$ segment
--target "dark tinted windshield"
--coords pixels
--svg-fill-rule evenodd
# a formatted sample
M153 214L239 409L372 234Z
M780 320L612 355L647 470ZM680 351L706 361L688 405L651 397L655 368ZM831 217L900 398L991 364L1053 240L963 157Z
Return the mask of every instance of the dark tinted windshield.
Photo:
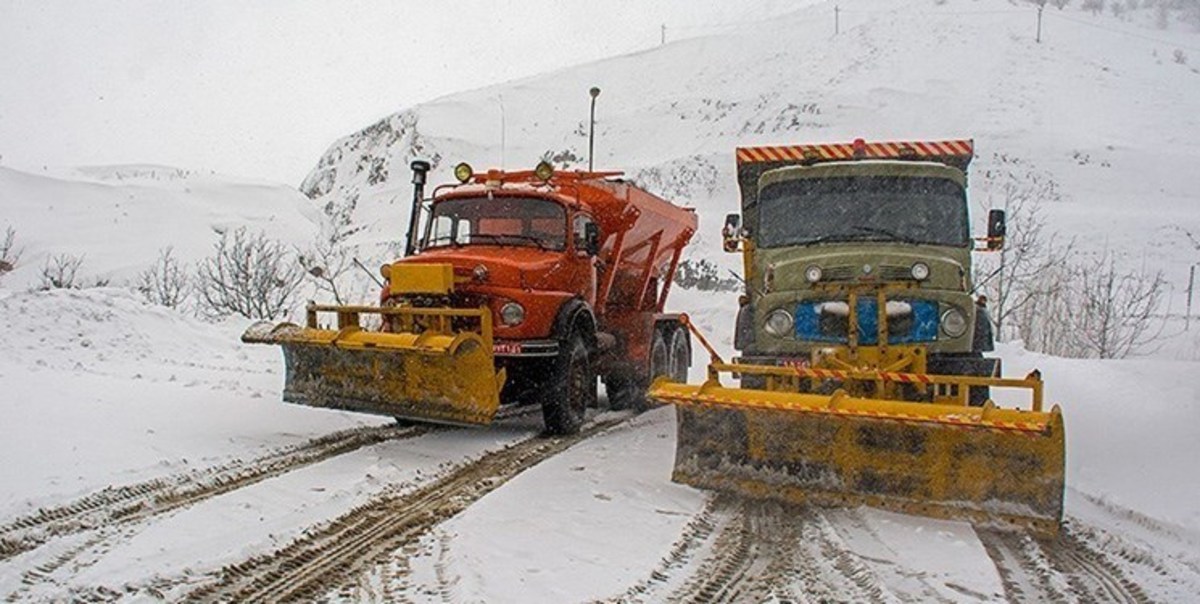
M485 245L520 245L552 250L563 250L565 245L566 221L565 207L546 199L522 197L496 197L492 199L482 197L446 200L434 203L425 247L474 244Z
M953 181L940 178L868 176L791 180L768 185L759 193L759 245L766 247L808 244L827 241L897 241L962 247L970 243L965 194L962 188Z

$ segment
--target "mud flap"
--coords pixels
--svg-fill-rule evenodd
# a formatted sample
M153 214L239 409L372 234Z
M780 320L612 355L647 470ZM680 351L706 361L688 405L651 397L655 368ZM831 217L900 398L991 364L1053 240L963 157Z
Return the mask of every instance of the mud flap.
M355 411L412 420L463 425L483 425L491 422L499 405L505 374L495 368L492 349L484 337L472 332L444 333L389 333L371 332L352 327L334 331L283 324L273 327L259 323L246 331L242 341L281 345L287 367L283 400L309 406Z
M913 514L968 520L979 524L1022 529L1049 536L1056 534L1061 519L1064 478L1064 429L1060 409L1044 412L951 405L851 398L842 394L824 395L725 388L713 381L697 387L660 381L651 390L652 398L676 404L678 421L674 481L702 488L733 492L745 496L824 505L869 505Z

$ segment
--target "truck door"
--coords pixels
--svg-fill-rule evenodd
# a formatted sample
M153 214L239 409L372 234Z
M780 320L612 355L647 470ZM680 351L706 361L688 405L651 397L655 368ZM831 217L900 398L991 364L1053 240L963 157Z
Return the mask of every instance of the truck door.
M589 229L595 229L594 222L588 214L579 212L574 215L572 222L572 250L570 257L572 281L574 286L574 290L584 297L588 304L594 307L596 300L597 285L598 277L596 267L596 257L587 250L587 234Z

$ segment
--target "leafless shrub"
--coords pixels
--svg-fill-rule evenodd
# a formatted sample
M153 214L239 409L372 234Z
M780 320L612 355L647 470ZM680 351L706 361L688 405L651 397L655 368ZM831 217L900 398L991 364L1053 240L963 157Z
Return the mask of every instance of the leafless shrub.
M296 292L304 277L304 270L282 242L268 239L264 233L251 234L244 226L235 230L223 232L214 247L214 254L202 261L197 267L195 288L201 312L213 317L222 317L236 314L247 318L273 320L285 316L292 308Z
M674 279L674 283L683 289L696 289L702 291L737 291L741 289L740 282L734 277L722 277L716 264L706 259L695 260L687 259L679 263Z
M1170 18L1169 8L1165 2L1161 1L1155 6L1155 26L1159 29L1164 30L1168 28Z
M1016 333L1027 349L1059 356L1076 357L1083 355L1072 333L1073 327L1069 319L1074 311L1071 284L1075 270L1069 265L1052 266L1035 276L1030 288L1038 293L1016 312L1014 318Z
M1050 3L1058 9L1061 10L1063 9L1069 4L1070 0L1051 0Z
M344 244L345 236L336 232L332 235L319 237L308 250L299 254L298 260L305 272L306 277L313 282L316 290L331 295L336 304L345 304L344 294L348 285L345 281L354 267L352 254Z
M1173 54L1173 59L1176 64L1183 65L1187 63L1187 58L1185 53L1181 49L1176 49Z
M21 251L16 247L15 238L15 229L10 226L6 228L4 239L0 243L0 277L9 272L13 271L20 259Z
M135 287L148 303L160 305L172 308L177 308L187 300L190 289L190 281L187 271L187 267L179 262L173 255L173 248L169 246L160 251L157 261L152 266L139 274Z
M1082 9L1090 12L1094 15L1099 15L1105 8L1106 4L1105 0L1084 0L1081 4Z
M47 258L41 273L41 282L40 289L44 290L57 289L77 289L81 287L79 270L84 260L84 256L75 256L67 254L58 254ZM97 283L102 286L105 283Z
M1076 290L1075 311L1069 315L1072 319L1072 334L1084 356L1100 358L1125 358L1151 342L1161 333L1164 323L1163 319L1154 317L1165 296L1166 282L1161 272L1119 272L1106 252L1089 264L1078 267L1075 280Z

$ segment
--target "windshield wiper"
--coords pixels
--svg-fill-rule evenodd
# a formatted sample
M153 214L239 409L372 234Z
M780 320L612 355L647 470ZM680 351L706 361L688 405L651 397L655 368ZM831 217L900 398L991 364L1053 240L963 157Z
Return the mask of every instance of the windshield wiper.
M899 233L888 229L877 227L858 225L853 227L854 230L878 234L886 236L901 242L912 244L920 244L925 243L910 236Z

